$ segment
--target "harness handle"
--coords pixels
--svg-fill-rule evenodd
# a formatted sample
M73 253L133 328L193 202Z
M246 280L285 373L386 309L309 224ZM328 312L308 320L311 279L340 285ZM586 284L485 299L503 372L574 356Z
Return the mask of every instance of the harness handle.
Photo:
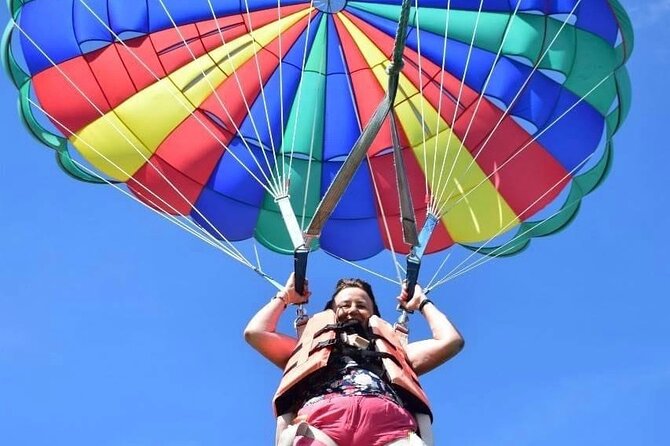
M307 264L309 249L303 244L294 250L294 278L295 288L296 292L302 296L304 292L305 286L304 288L305 283Z
M407 290L408 296L407 301L411 300L414 294L414 290L417 283L421 262L421 258L414 253L414 249L406 258L407 262L405 286ZM401 313L393 328L399 336L403 345L406 345L408 341L409 331L409 315L414 312L406 309L401 303L395 308Z
M421 263L421 259L412 251L406 258L407 262L406 284L408 295L408 301L412 299L414 295L415 286L417 285L419 272Z
M305 290L305 286L306 274L308 255L310 251L304 244L295 249L294 254L294 284L296 292L302 296ZM305 310L304 305L302 303L297 306L296 317L293 324L298 337L302 336L302 332L309 319L309 317Z

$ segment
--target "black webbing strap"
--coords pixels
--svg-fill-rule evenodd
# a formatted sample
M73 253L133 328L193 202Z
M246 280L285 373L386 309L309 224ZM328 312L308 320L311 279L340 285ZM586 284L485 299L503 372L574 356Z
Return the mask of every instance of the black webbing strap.
M294 279L295 289L298 294L302 296L304 293L304 289L306 274L307 264L309 249L303 245L294 250Z
M340 323L337 323L333 324L328 324L323 327L314 333L313 337L316 338L320 336L322 334L328 331L335 331L337 334L340 330L341 332L342 324Z
M356 350L355 347L348 347L342 349L342 353L349 356L354 357L358 356L361 359L367 361L381 359L389 359L393 361L398 367L402 368L402 364L400 362L393 354L371 350L362 350L360 349Z
M314 353L315 351L320 350L324 348L332 346L337 344L338 342L337 338L333 338L335 339L330 339L318 342L310 351L309 353L310 355Z

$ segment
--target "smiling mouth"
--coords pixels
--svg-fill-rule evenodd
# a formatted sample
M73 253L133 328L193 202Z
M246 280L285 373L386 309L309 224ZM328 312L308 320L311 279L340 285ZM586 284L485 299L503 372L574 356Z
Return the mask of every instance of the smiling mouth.
M356 321L362 325L362 326L366 326L366 319L361 316L347 316L345 320L345 322L352 321Z
M363 322L363 318L359 317L361 316L347 315L342 315L342 316L338 318L341 321L347 321L356 320L360 322Z

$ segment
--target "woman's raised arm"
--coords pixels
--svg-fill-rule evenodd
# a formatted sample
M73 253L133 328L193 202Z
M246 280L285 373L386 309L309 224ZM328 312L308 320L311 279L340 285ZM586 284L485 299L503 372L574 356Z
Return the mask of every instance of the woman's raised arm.
M297 338L276 332L277 322L288 304L298 304L306 302L311 294L308 290L308 285L306 280L304 295L297 294L294 284L294 277L292 273L286 283L285 287L254 315L247 325L244 331L245 340L256 350L273 363L283 370L297 344Z
M463 337L449 320L426 296L420 286L416 285L414 295L411 300L407 301L407 292L404 288L398 299L407 310L413 311L419 309L424 316L432 332L433 338L414 342L406 345L406 351L410 364L417 375L424 374L442 364L457 354L464 346Z

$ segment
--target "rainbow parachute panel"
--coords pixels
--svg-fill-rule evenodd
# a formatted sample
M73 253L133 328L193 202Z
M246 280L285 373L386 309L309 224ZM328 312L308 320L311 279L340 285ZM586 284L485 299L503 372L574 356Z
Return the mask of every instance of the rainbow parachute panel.
M34 0L12 4L16 24L7 47L13 76L22 93L25 120L44 142L59 150L61 164L74 175L93 180L72 164L66 148L74 148L100 175L124 183L140 200L168 214L189 216L215 236L233 240L256 239L276 252L294 251L272 192L280 177L288 180L292 207L304 228L385 93L388 67L401 10L401 0L354 1L230 0ZM530 235L543 235L561 228L571 217L580 198L598 184L606 172L611 139L627 114L630 87L624 64L632 49L632 32L626 14L616 0L419 0L412 9L395 107L401 147L419 226L425 217L428 196L443 213L427 250L434 253L456 244L481 244L509 229L535 223L534 216L570 191L559 218ZM390 126L387 119L319 238L320 249L350 260L368 258L388 248L404 252ZM51 135L33 115L39 108L61 135Z

